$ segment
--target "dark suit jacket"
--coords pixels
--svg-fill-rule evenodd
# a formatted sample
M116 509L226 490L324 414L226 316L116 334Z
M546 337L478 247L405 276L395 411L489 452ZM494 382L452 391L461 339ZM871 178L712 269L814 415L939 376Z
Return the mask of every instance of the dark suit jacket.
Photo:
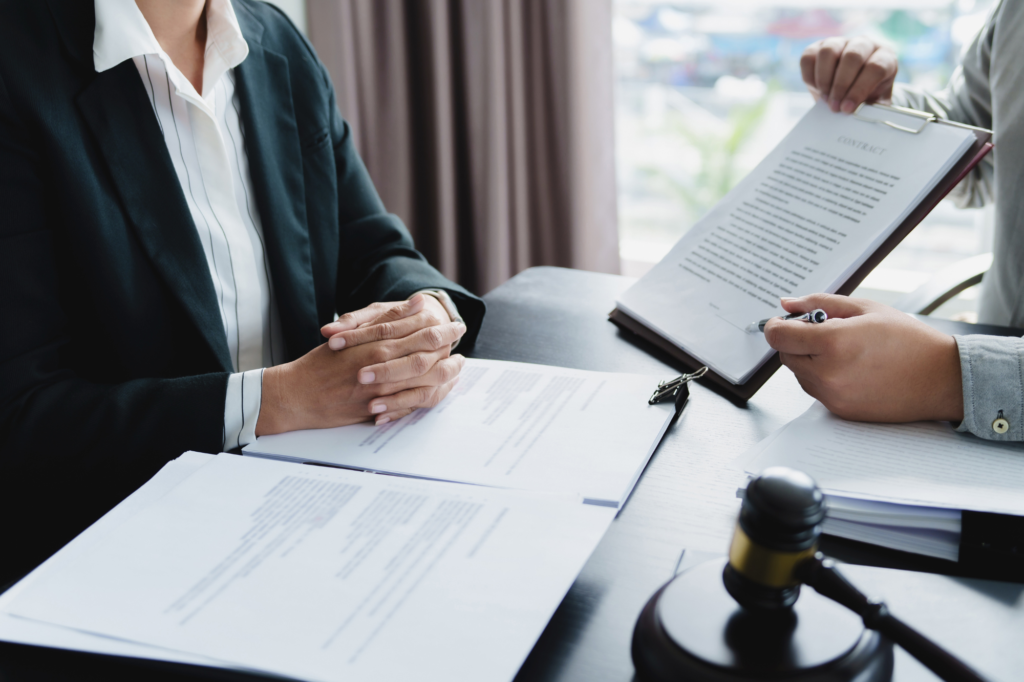
M83 527L169 460L190 449L215 453L221 450L226 383L232 365L209 271L197 233L139 74L131 60L98 75L92 64L94 17L92 0L0 0L0 497L1 557L35 543L34 562ZM328 74L308 43L278 9L254 0L232 0L251 53L236 71L246 148L289 358L294 360L323 342L318 329L338 314L381 300L399 300L422 288L443 288L454 298L470 329L463 344L471 345L484 315L484 303L434 270L416 250L402 221L386 212L353 145L349 128L339 115Z

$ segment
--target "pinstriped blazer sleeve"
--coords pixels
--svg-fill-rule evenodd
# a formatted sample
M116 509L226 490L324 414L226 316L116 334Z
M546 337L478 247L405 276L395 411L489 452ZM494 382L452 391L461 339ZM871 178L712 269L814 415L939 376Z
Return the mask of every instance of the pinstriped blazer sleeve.
M984 439L1002 441L1024 441L1024 339L1013 337L999 337L983 335L954 336L958 346L961 362L964 409L964 418L957 430L963 432L969 432ZM993 427L993 422L1001 417L1010 424L1005 433L1000 434Z

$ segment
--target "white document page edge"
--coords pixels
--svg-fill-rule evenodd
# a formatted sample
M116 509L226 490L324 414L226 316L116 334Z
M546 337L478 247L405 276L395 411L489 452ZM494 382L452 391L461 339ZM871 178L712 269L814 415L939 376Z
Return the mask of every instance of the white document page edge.
M829 517L851 522L911 529L924 529L960 533L962 526L962 510L876 501L836 495L826 495L826 502Z
M160 498L213 459L214 455L189 451L171 461L137 490L0 596L0 641L20 644L101 654L225 668L238 668L225 663L209 658L90 633L22 618L7 613L6 609L16 596L47 571L56 570L82 553L125 520Z
M826 518L823 533L887 548L956 562L959 557L959 534L943 531L898 528L886 526L879 526Z

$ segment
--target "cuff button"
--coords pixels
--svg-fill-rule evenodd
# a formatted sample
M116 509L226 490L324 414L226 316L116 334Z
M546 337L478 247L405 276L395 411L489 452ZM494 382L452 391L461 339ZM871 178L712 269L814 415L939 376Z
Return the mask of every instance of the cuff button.
M1009 430L1010 424L1003 416L1002 411L999 411L997 418L992 423L992 428L995 433L1000 434L1005 434Z

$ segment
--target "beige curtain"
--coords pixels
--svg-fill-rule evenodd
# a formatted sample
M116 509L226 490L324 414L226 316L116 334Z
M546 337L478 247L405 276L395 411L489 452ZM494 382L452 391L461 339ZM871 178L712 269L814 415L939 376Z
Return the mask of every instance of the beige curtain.
M613 145L613 87L610 0L308 0L309 37L331 73L342 112L354 130L358 148L388 209L401 217L410 228L421 251L449 277L483 294L523 269L536 265L554 265L617 273L619 265Z

